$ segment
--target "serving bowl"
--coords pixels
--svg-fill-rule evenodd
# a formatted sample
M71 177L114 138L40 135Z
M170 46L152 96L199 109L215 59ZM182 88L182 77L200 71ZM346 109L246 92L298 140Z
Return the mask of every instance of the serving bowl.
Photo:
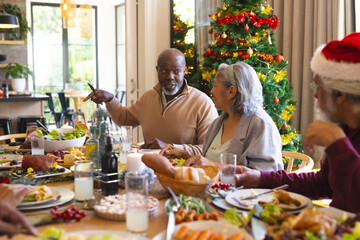
M180 194L187 195L198 194L202 194L204 193L215 183L219 176L219 170L217 167L213 166L195 166L195 168L201 168L205 170L206 175L210 177L210 181L203 183L197 183L189 181L181 180L169 177L160 173L156 172L155 173L160 183L166 191L168 186L169 187L173 190L175 194L179 195Z
M86 139L86 135L83 136L83 137L67 140L55 140L45 139L44 148L45 152L50 152L54 150L66 150L70 148L71 147L79 147L84 145ZM74 130L72 129L58 129L56 130L60 133L67 132L71 132Z

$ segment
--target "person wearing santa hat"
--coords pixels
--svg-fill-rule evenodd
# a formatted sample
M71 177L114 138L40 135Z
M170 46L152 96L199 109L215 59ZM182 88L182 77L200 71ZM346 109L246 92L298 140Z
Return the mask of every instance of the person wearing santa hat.
M311 61L311 68L315 76L313 86L314 96L318 101L318 106L327 118L334 123L330 123L318 120L309 125L302 138L304 148L311 153L314 145L325 147L325 155L321 162L321 168L319 172L295 173L287 173L283 170L275 171L258 171L241 166L237 166L235 178L237 185L248 187L273 188L285 184L289 185L288 191L298 193L313 199L332 198L331 206L356 213L360 211L360 112L360 33L353 33L338 41L332 41L316 50Z

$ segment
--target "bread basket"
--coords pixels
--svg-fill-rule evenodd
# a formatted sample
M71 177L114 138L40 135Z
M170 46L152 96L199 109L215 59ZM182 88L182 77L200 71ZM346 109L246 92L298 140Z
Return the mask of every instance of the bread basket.
M168 186L169 187L178 195L180 194L187 195L204 194L215 182L218 178L219 174L219 170L217 167L213 166L197 166L194 168L203 168L207 176L209 176L211 180L205 183L197 183L189 181L181 180L172 178L164 175L160 173L156 172L155 173L159 181L166 191Z

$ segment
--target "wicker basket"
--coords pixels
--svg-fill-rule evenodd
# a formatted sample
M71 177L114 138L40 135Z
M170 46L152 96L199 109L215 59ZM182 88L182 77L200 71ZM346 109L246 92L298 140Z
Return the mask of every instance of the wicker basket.
M169 186L177 195L182 194L186 195L201 194L205 193L215 182L218 178L219 174L219 170L217 167L211 166L198 166L195 168L201 168L205 170L206 175L210 177L211 181L204 183L198 183L171 178L167 176L161 174L157 172L155 172L159 181L166 191Z

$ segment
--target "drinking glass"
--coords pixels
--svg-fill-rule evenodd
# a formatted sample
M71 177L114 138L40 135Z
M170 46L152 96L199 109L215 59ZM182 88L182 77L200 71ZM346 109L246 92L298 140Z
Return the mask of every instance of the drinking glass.
M120 138L119 157L119 161L120 169L123 164L125 168L127 156L132 150L133 138L132 126L121 126L120 131Z
M221 155L220 153L221 169L221 175L220 179L222 183L230 184L234 184L235 186L235 178L234 178L236 171L236 166L237 156L236 154L228 153L222 153Z
M147 174L141 174L137 173L127 172L125 176L125 185L127 202L126 217L126 224L128 232L145 236L147 234L148 226L148 209L147 205L148 197L148 185Z
M91 200L93 196L93 162L91 161L83 160L82 160L75 161L74 181L75 183L75 197L76 201L82 201Z
M40 136L35 135L31 137L31 154L34 155L44 155L44 138Z

